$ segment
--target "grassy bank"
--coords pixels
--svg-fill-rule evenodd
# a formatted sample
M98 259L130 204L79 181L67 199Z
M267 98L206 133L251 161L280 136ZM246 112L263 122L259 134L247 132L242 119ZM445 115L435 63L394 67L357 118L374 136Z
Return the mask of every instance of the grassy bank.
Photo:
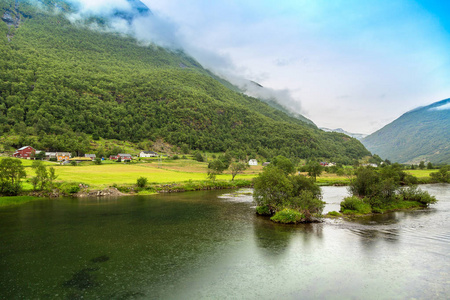
M0 207L15 205L23 204L29 202L37 200L39 200L42 198L30 196L13 196L11 197L0 197Z

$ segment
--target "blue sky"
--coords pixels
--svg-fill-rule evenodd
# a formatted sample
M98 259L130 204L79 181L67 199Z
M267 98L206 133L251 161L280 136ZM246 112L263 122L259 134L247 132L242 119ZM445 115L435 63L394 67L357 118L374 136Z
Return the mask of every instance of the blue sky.
M340 127L352 132L371 133L392 121L408 110L450 97L450 1L374 0L282 0L278 1L260 0L189 0L142 0L152 11L158 22L136 21L131 31L141 40L184 48L205 66L222 75L238 85L243 85L241 78L255 81L266 87L270 95L278 97L280 102L289 108L310 118L320 127L336 128ZM84 3L85 10L102 11L102 5L126 7L126 0L99 1L71 0Z

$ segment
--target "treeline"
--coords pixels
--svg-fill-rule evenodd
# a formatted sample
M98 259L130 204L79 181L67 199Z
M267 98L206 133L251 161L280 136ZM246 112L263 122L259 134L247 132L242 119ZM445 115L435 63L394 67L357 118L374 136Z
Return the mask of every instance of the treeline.
M127 140L134 142L161 139L173 145L188 145L190 149L213 151L239 150L247 154L257 154L269 158L280 154L289 157L307 158L316 157L348 164L362 157L370 154L359 141L337 133L325 133L258 100L232 90L218 81L192 59L180 51L170 51L153 45L140 47L134 39L111 33L102 33L70 24L62 14L46 14L23 1L19 5L22 22L18 29L8 28L4 22L0 22L0 126L0 134L18 134L25 143L11 146L30 145L43 150L83 152L89 142L88 137ZM1 1L0 13L14 8L13 1ZM5 37L11 29L14 34L10 42Z

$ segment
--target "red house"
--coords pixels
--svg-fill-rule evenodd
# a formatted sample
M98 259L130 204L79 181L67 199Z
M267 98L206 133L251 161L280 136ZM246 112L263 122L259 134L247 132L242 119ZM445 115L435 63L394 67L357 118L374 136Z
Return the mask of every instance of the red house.
M18 149L14 152L13 156L17 158L30 159L35 156L36 150L30 146L25 146Z

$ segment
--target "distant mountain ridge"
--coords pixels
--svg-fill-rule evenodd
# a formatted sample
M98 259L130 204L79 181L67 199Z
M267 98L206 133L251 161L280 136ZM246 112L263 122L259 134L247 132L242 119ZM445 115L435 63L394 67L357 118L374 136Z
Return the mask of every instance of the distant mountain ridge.
M320 129L327 132L333 132L342 133L354 138L359 139L357 140L361 140L369 135L366 134L356 133L351 133L341 128L333 129L332 129L321 127Z
M379 130L363 139L362 142L373 154L377 154L384 159L402 163L417 163L421 161L429 161L433 163L450 163L450 98L439 101L427 106L416 108L406 113L391 123Z

